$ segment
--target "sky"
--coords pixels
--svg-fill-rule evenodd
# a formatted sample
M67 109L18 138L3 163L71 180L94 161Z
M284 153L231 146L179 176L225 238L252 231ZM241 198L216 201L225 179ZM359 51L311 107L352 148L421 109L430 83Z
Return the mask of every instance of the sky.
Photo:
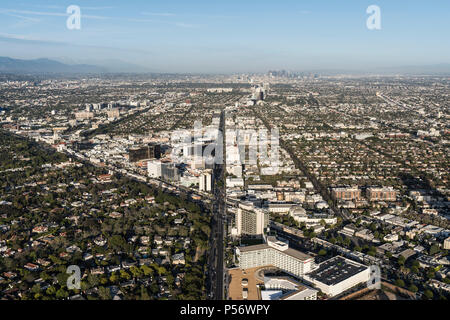
M0 55L21 59L50 58L70 63L114 64L120 61L140 66L149 71L160 72L228 73L235 72L264 72L283 69L297 71L336 69L340 70L440 64L450 62L450 1L446 0L270 0L207 0L30 0L0 0ZM377 5L381 11L381 30L369 30L365 24L370 15L365 10L371 5ZM77 30L68 30L66 22L69 16L66 11L71 4L81 8L81 28Z

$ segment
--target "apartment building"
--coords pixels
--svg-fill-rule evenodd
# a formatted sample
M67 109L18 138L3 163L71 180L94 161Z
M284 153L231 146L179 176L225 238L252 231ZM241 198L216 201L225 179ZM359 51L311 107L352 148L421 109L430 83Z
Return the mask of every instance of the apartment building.
M269 213L263 209L254 207L252 204L240 203L235 215L236 231L236 235L239 236L245 235L250 236L262 236L269 223Z
M332 197L337 200L351 201L352 200L360 200L361 198L361 190L357 187L335 187L337 188L332 188Z
M396 201L398 192L394 189L391 187L375 188L377 187L371 187L366 189L366 195L369 201Z

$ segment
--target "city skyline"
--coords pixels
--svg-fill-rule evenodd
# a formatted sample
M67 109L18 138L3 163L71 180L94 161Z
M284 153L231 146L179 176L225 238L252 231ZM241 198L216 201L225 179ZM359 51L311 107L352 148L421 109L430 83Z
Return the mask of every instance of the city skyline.
M446 33L450 23L446 17L449 7L447 2L438 0L432 8L422 1L401 2L377 1L348 1L344 3L301 1L242 3L231 1L213 4L202 1L186 3L177 0L170 3L133 1L134 6L116 1L31 1L27 4L4 0L0 7L1 23L0 41L1 45L0 55L21 59L48 58L71 64L84 63L106 66L111 65L134 65L150 72L206 73L265 72L272 69L284 69L296 71L331 70L366 71L412 66L449 64L450 48ZM69 16L66 11L71 4L81 8L81 30L69 30L65 24ZM365 11L372 4L381 8L381 30L369 30L365 24L370 15Z

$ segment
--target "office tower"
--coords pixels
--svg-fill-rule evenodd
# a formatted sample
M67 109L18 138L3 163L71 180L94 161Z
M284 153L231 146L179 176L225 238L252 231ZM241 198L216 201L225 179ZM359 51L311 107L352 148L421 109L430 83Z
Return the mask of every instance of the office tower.
M149 177L156 178L160 178L161 176L161 161L149 161L147 165L148 167L148 173Z
M148 169L148 173L149 177L161 179L169 181L179 181L180 177L178 172L178 168L172 163L163 163L160 161L149 161L147 165Z
M135 162L143 160L154 159L160 159L161 157L161 146L158 144L150 143L146 146L132 149L129 150L129 161L131 162Z
M162 163L161 166L161 178L164 180L175 182L175 181L179 181L179 179L178 168L172 163Z

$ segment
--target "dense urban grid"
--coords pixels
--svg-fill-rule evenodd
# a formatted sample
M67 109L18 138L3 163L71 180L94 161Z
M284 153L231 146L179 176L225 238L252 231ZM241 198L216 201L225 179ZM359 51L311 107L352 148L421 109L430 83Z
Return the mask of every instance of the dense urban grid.
M450 173L449 169L450 129L450 78L442 76L332 76L271 71L266 74L232 75L60 75L0 75L0 299L145 300L165 299L202 300L315 300L319 299L364 300L444 299L450 298ZM79 288L70 288L68 266L77 266L81 271Z

